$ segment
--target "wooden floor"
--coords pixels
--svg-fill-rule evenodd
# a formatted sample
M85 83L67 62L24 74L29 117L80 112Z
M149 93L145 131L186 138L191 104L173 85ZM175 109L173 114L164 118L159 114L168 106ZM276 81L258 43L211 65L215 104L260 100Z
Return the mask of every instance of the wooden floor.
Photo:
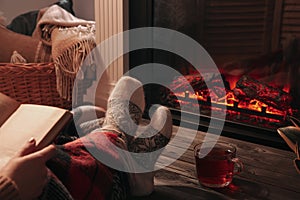
M171 142L167 149L170 153L174 153L182 151L185 152L180 158L170 165L162 169L158 170L155 179L155 191L149 196L135 199L165 199L169 200L174 199L178 200L185 199L208 199L212 200L225 199L260 199L269 200L279 199L292 200L300 199L300 174L297 173L293 165L294 153L290 151L286 151L247 142L224 137L220 137L219 140L230 142L237 146L237 155L244 164L244 168L243 172L235 176L232 183L228 187L221 189L213 189L205 188L199 185L195 175L195 169L193 152L193 148L196 143L204 139L205 133L197 131L196 136L193 141L193 133L189 134L192 130L186 129L180 132L180 136L178 136L176 127L174 127L174 131L173 137L177 136L177 142L173 143ZM189 146L188 151L183 151L184 146L179 143L187 139L192 139L193 144ZM166 157L161 159L168 161L171 157Z

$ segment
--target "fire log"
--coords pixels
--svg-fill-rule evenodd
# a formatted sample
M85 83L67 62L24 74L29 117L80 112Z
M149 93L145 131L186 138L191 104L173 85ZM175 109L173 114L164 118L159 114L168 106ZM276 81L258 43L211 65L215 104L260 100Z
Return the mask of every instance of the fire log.
M220 88L221 88L223 81L222 77L219 75L211 74L207 74L203 75L206 76L205 79L201 75L197 74L193 75L189 75L175 78L170 85L170 88L175 92L184 92L188 90L188 86L191 86L194 90L195 92L199 92L204 90L208 90L206 82L210 83L208 84L214 88L210 88L212 91L216 86L218 90ZM221 93L223 94L218 94L224 96L227 94Z
M263 83L253 79L248 76L243 76L236 84L236 88L233 89L234 93L238 100L239 99L243 99L247 98L252 99L256 99L267 105L283 111L288 110L292 101L292 98L289 94L278 88L275 88Z

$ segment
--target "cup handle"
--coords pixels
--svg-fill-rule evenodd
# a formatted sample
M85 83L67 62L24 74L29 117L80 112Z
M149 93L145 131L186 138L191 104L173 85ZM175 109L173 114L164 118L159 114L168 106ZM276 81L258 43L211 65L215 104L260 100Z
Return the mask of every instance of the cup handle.
M242 172L243 168L243 164L238 158L234 158L230 161L234 162L235 166L235 169L233 173L236 174L240 174L238 173Z

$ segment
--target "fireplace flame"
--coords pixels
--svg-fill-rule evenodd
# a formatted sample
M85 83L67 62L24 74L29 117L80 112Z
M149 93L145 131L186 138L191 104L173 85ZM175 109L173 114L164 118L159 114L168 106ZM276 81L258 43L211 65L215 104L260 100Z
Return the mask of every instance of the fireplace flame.
M232 76L228 75L226 78L228 81L230 89L233 90L236 86L236 84L241 77L242 76Z
M260 101L255 99L251 99L249 102L245 101L241 101L236 98L233 93L233 92L230 91L226 94L225 99L226 97L225 105L229 107L235 107L240 109L251 110L263 113L278 115L286 117L287 113L289 112L279 110L270 106L269 106L264 103ZM176 101L184 105L188 104L192 100L208 101L207 96L204 96L197 92L194 93L189 91L184 91L186 92L179 92L174 94L178 97L182 97L182 99ZM212 99L211 103L220 104L218 105L224 104L223 98L219 98L215 96L214 96L210 98Z
M291 92L290 91L290 85L286 84L282 90L287 93Z
M267 126L273 126L270 124L279 124L285 121L288 116L292 116L299 111L291 106L292 98L289 84L284 84L280 87L272 86L273 82L268 84L248 76L240 76L226 75L225 84L224 81L224 76L207 76L205 80L200 74L188 74L184 78L180 77L174 79L170 86L172 92L168 91L165 102L169 105L176 108L183 106L193 112L196 106L200 108L200 113L209 114L212 110L224 114L224 104L226 107L226 114L229 119L240 122L249 123L250 121L258 123L262 122ZM188 82L194 91L189 91ZM212 88L207 87L207 81L209 81ZM223 84L219 84L224 82L225 88L225 92L222 88Z

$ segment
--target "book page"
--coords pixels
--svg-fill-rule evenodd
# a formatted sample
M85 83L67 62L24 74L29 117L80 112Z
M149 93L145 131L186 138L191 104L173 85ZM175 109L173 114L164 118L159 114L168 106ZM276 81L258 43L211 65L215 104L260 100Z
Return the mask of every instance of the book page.
M0 129L0 160L6 160L5 156L6 157L10 157L16 153L31 137L35 138L38 145L42 140L64 115L67 111L59 108L46 106L26 104L22 104L10 117L2 126Z

